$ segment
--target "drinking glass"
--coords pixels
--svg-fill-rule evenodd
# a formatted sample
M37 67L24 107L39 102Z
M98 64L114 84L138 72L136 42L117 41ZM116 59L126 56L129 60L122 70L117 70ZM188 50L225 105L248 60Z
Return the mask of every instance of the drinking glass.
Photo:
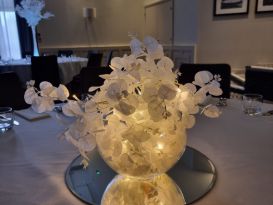
M0 133L4 133L5 132L13 127L13 123L14 119L13 114L13 109L10 107L0 107Z
M227 105L227 98L220 97L216 105L220 107L228 106Z
M31 62L31 55L26 55L25 57L27 64L30 64Z
M242 102L243 112L248 115L252 116L254 115L261 114L262 110L262 108L263 96L259 94L244 94L242 97Z

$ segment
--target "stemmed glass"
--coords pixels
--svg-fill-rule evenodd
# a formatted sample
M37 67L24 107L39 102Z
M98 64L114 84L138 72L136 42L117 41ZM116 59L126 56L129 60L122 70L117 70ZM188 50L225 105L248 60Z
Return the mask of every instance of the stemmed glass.
M220 97L216 105L219 107L222 107L227 106L227 98L221 97Z

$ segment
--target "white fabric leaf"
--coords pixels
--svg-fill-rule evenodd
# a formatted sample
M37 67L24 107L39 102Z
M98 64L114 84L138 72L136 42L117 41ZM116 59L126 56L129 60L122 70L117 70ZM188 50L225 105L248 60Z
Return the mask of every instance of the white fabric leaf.
M38 97L36 98L35 98L32 104L32 109L36 112L38 113L42 113L48 111L52 111L54 107L54 103L52 99L48 97Z
M219 108L213 105L209 105L205 107L203 111L204 115L206 115L208 117L213 118L217 118L219 117L221 113L219 109L217 109Z
M126 115L130 115L134 113L136 109L135 107L131 105L126 102L122 101L120 101L117 106L114 107L123 114Z
M220 87L220 83L218 81L214 80L213 79L210 83L211 86Z
M29 80L31 81L27 81L26 84L28 87L33 87L35 84L35 80Z
M73 101L69 100L68 103L65 104L62 108L63 113L67 116L80 116L84 113L83 112L78 102L77 101Z
M48 96L52 95L50 96L55 97L57 96L51 93L54 92L55 88L50 82L44 81L42 82L41 82L39 86L41 91L41 95L44 96Z
M97 108L96 110L96 103L94 101L90 100L89 100L85 103L85 112L88 113L96 112Z
M186 98L186 99L180 102L179 101L178 109L183 113L191 114L195 114L199 112L199 107L194 103L194 99L190 98Z
M142 96L144 101L149 102L156 99L157 97L158 90L154 87L151 87L147 86L145 87L144 88L143 94Z
M156 122L157 122L163 119L163 114L165 111L165 107L161 101L157 100L153 100L148 103L148 111L150 115L151 119L152 120Z
M40 90L44 90L48 88L53 87L53 86L50 82L44 81L40 83L39 86Z
M150 36L146 36L143 41L144 44L149 54L151 52L156 52L156 49L157 51L159 45L157 41L157 40Z
M175 98L177 93L177 92L174 87L175 86L170 85L162 84L159 89L158 92L158 96L162 99L167 100L171 100Z
M99 77L105 80L109 79L110 77L111 79L111 75L107 74L101 74L103 75L99 75Z
M139 71L135 69L133 70L132 70L128 73L138 81L142 80L141 79L141 76Z
M124 66L122 58L118 57L113 57L115 58L112 58L111 62L111 66L114 68L118 69L122 69Z
M58 88L53 87L48 89L47 89L45 93L45 91L41 92L43 93L42 96L46 96L57 99L58 98L57 89ZM46 92L47 92L49 94L45 95Z
M200 89L196 92L194 96L195 100L195 103L198 104L203 104L201 103L205 102L206 98L207 98L206 94L206 90L205 90L201 88L202 89Z
M197 85L201 87L202 87L206 84L210 82L213 78L213 76L210 72L206 71L200 71L196 73L195 76L193 84Z
M168 70L171 70L174 66L174 65L173 61L169 58L165 56L164 57L163 56L157 64L158 67L162 67Z
M123 80L119 80L115 82L110 84L107 89L106 96L107 97L111 100L114 101L119 101L121 99L122 95L122 91L123 91L127 90L127 86L126 81Z
M152 37L148 36L144 38L143 42L147 50L148 54L151 57L149 58L156 59L161 59L164 55L163 49L162 45L158 44L157 40Z
M182 123L185 127L185 128L189 129L193 127L195 125L195 121L196 121L194 116L192 115L184 114L182 117Z
M67 99L69 96L69 92L67 88L62 84L60 84L57 89L56 92L57 94L57 98L62 101L68 100Z
M127 103L135 107L136 108L137 108L139 103L138 99L135 95L131 94L130 94L126 97L125 101L126 99L126 102L129 102Z
M115 126L120 123L120 118L117 117L117 115L111 115L107 117L108 123L110 125L114 125Z
M187 91L181 91L179 94L178 104L180 102L182 102L188 99L189 97L189 92Z
M151 135L143 130L142 128L137 127L135 128L131 128L126 131L123 134L122 132L122 136L125 140L126 139L132 143L135 144L140 142L144 142L150 139L151 137Z
M209 94L210 94L214 96L219 96L223 94L223 93L222 89L216 86L209 86Z
M99 89L101 87L99 86L93 86L89 88L88 91L91 92L92 92Z
M161 59L164 55L163 46L162 45L158 45L157 49L155 51L148 53L152 59Z
M79 139L78 144L79 142L78 148L82 149L85 152L89 152L96 148L96 140L94 135L93 134L89 134Z
M83 156L88 159L87 155L83 152L88 152L93 150L96 146L96 141L94 136L92 135L88 135L88 138L82 139L84 138L75 139L74 133L71 133L71 129L70 129L64 133L66 140L75 146L79 148L80 151ZM85 140L88 139L88 141Z
M135 38L131 40L130 44L131 52L132 54L137 56L141 54L143 52L142 47L142 42Z
M25 102L28 104L32 104L34 100L34 99L38 97L38 95L35 91L34 87L30 87L25 91L24 98Z
M135 135L135 139L139 142L144 142L150 139L151 137L151 135L143 130L138 130L134 133Z
M197 90L197 89L195 85L191 83L187 83L183 86L186 87L193 95Z

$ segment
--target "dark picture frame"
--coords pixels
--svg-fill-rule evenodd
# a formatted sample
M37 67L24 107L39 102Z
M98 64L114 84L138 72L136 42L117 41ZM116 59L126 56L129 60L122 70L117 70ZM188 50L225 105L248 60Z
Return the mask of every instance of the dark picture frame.
M249 8L249 0L214 0L214 16L232 15L244 14L248 14Z
M273 0L256 0L256 13L264 13L273 12Z

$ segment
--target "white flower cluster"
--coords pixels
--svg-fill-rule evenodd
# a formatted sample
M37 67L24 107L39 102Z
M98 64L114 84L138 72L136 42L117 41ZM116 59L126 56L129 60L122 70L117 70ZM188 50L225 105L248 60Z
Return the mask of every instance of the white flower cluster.
M195 123L195 119L194 114L201 112L210 117L219 117L219 110L215 105L202 106L208 94L216 96L223 94L218 81L219 77L215 78L210 72L202 71L197 73L193 82L182 85L177 82L177 73L171 71L174 65L171 59L164 55L162 46L152 37L145 37L143 43L134 38L131 42L132 55L121 57L114 57L111 62L112 73L99 76L105 79L103 86L97 87L92 87L88 90L92 92L96 91L95 95L91 96L89 100L85 101L67 99L69 95L68 91L63 84L56 88L47 82L41 82L39 91L30 85L25 94L25 100L38 112L51 111L54 106L53 100L57 100L68 101L63 107L63 113L68 116L75 116L77 120L73 123L65 133L66 138L79 148L80 152L84 156L85 151L92 150L98 142L102 145L103 149L107 150L106 155L110 158L119 157L121 165L127 168L133 160L128 158L128 155L122 155L130 150L138 151L138 156L145 154L139 151L145 149L145 142L149 141L149 147L153 142L153 136L161 137L165 144L170 144L170 149L174 149L178 145L173 137L173 144L170 136L180 136L187 128L191 128ZM154 145L160 150L164 147L158 143ZM140 164L145 164L142 157L139 163ZM147 167L141 165L138 170L143 169ZM115 141L115 136L120 138Z
M45 3L44 0L22 0L20 4L21 5L16 5L16 10L21 17L25 18L27 22L30 27L34 27L37 26L41 19L47 19L50 17L54 16L53 14L49 12L45 12L44 14L41 13L44 7L45 7Z

